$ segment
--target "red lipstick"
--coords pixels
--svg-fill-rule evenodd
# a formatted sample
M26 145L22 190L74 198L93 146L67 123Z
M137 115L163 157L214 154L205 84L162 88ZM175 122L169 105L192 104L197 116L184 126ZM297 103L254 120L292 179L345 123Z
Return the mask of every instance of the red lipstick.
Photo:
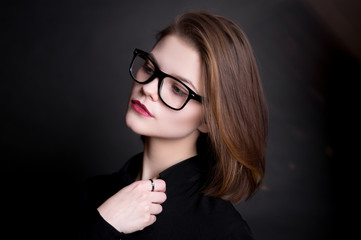
M153 117L153 116L146 107L146 106L141 103L140 101L136 100L132 100L131 103L132 108L137 112L142 115L146 117L154 118Z

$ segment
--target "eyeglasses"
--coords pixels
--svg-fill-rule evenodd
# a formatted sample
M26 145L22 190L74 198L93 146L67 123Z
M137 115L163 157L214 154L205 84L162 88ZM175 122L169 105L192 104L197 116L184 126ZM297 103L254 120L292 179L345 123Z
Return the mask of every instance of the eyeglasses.
M143 51L135 48L134 52L134 56L131 62L130 69L129 68L130 74L134 81L140 84L145 84L149 83L155 79L155 78L159 78L158 85L158 94L162 102L168 107L174 110L179 110L183 109L189 100L193 99L201 103L203 98L197 94L184 83L180 80L161 71L154 61L150 58L149 53Z

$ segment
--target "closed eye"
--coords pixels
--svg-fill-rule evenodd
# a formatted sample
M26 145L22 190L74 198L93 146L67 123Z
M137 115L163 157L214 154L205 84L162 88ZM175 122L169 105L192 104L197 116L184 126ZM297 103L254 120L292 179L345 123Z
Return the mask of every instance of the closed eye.
M174 92L177 95L184 97L184 96L188 96L188 91L182 86L178 84L174 84L172 87L173 94Z
M155 70L154 65L148 60L146 61L145 61L142 67L143 70L145 74L150 75L148 76L152 76L154 74Z

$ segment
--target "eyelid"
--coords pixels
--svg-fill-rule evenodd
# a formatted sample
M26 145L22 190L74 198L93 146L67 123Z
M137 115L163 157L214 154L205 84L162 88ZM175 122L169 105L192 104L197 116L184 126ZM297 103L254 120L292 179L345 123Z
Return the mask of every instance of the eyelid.
M185 84L194 91L197 92L196 88L194 86L191 81L188 80L178 76L176 76L176 78Z

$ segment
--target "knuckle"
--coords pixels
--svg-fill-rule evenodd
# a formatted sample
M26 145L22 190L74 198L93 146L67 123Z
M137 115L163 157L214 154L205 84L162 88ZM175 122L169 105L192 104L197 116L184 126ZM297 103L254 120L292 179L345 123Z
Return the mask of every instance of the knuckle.
M128 187L132 187L130 189L133 191L139 191L140 189L140 185L138 181L133 183Z
M150 206L149 205L145 205L144 210L146 213L150 212Z
M140 195L140 200L143 201L147 200L149 198L149 194L146 192L142 192Z
M139 181L137 181L135 185L135 189L140 190L144 189L143 188L143 184Z
M143 220L145 225L149 225L151 221L151 216L153 216L149 214L145 214Z
M156 220L156 216L154 215L149 214L145 214L144 219L144 224L149 225L155 222Z

